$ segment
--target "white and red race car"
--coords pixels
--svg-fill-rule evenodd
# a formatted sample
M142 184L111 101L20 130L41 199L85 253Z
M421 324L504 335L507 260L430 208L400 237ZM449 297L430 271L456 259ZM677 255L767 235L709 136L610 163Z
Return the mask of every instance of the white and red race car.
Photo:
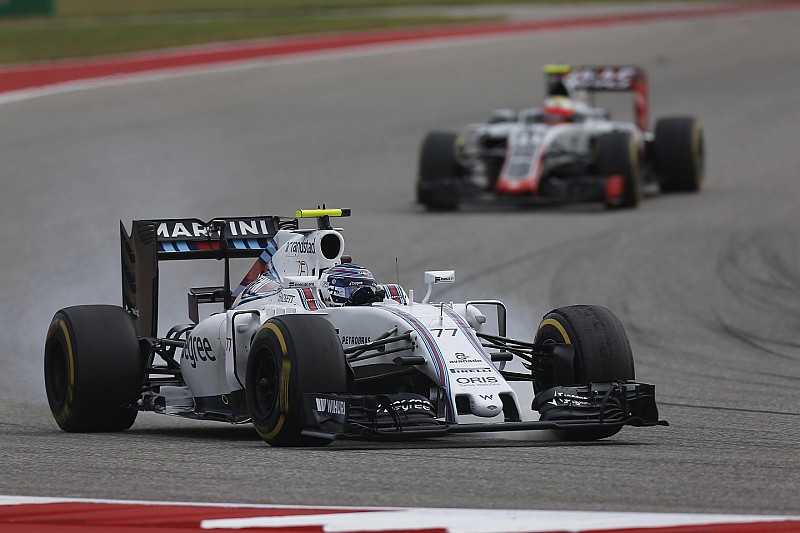
M364 277L368 272L345 255L342 232L330 226L330 217L350 215L347 209L298 210L296 217L223 218L205 222L195 219L135 220L130 234L121 226L123 305L82 305L58 310L47 333L44 363L46 390L51 411L60 428L69 432L121 431L132 427L139 410L198 419L253 424L266 443L282 446L322 445L338 438L419 438L466 432L547 429L564 439L594 440L616 434L624 425L645 426L659 425L654 386L635 382L632 352L623 326L609 309L584 304L556 309L544 316L532 341L518 341L506 337L506 307L496 299L437 304L430 301L432 286L455 281L455 271L425 271L428 292L420 302L397 284L356 286L335 285L332 272ZM222 285L188 289L189 321L158 336L159 264L168 260L221 259L226 267ZM534 390L533 419L527 420L511 381L529 382ZM234 290L229 282L230 258L258 258ZM526 372L507 372L505 363L515 358L523 362ZM200 304L213 304L222 309L200 319ZM356 289L337 304L331 295L340 289ZM299 220L316 218L316 228L300 229Z
M609 208L636 207L644 195L664 191L698 191L702 186L704 174L704 139L700 121L688 116L661 118L651 133L648 128L648 95L646 73L637 66L585 66L549 65L545 67L547 97L543 106L519 111L496 109L489 122L469 125L463 134L441 131L429 132L421 145L416 200L430 210L454 209L463 204L504 204L523 205L547 203L602 202ZM634 99L634 122L612 121L608 109L592 106L593 97L599 92L632 92Z

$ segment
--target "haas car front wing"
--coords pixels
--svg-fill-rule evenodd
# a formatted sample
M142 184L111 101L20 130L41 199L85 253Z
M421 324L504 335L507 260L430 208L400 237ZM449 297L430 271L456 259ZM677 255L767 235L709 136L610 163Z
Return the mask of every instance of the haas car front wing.
M539 421L507 420L501 423L488 423L458 424L439 421L435 416L436 410L432 403L422 396L410 393L366 395L308 393L304 395L306 427L303 431L304 435L330 439L382 439L395 440L442 436L446 434L528 430L557 430L613 428L627 425L640 427L645 426L668 425L667 421L659 420L653 385L629 381L554 387L537 394L532 407L540 413Z

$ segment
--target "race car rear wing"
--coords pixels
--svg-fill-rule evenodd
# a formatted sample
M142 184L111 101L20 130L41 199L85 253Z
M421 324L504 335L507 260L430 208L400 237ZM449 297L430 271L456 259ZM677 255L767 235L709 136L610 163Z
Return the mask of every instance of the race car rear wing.
M230 292L229 270L228 259L233 258L257 258L280 229L295 230L299 227L297 218L270 216L248 218L219 218L206 222L196 219L133 220L130 235L120 220L121 248L122 295L123 306L133 318L137 333L144 337L156 337L158 322L158 296L159 262L173 260L216 259L225 261L225 274L223 287L214 287L207 290L193 290L189 297L201 302L224 302L229 308Z
M546 65L544 69L546 78L546 89L548 96L567 96L574 97L577 92L593 93L598 92L634 92L634 111L637 125L642 132L648 131L648 99L647 76L643 69L636 66L616 65L575 66L565 65Z

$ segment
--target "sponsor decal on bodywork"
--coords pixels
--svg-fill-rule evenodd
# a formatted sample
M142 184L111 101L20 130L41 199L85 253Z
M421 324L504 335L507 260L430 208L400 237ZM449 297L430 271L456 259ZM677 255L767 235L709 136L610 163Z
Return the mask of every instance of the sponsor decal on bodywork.
M335 415L346 415L347 411L347 402L343 400L338 400L330 398L317 397L315 398L316 410L321 413L325 413Z
M405 398L397 400L391 402L392 408L396 411L424 410L433 413L434 409L432 403L422 398ZM380 413L385 413L389 410L383 408L378 411Z
M190 336L187 340L182 351L181 358L189 361L192 368L196 368L198 360L203 362L210 361L216 361L216 356L215 356L209 339L204 337L196 337Z
M487 367L470 367L466 368L449 368L450 373L456 374L473 373L492 373L495 371L491 368Z
M183 219L162 221L157 225L156 233L159 240L180 240L188 238L205 239L223 229L227 237L270 237L268 223L266 218L255 218L251 219L238 219L216 220L207 223L196 219Z
M288 253L307 254L312 254L316 253L315 245L314 241L308 240L300 240L294 241L287 242L284 247L284 251Z
M346 335L341 337L341 341L343 345L354 345L367 344L371 342L371 336L352 336Z

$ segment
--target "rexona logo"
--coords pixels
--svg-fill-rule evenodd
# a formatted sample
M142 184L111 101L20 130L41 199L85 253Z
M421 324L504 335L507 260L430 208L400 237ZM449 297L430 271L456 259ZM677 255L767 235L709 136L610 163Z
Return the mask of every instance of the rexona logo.
M316 409L318 412L336 415L346 415L346 402L342 400L337 400L329 398L315 398L316 404Z

